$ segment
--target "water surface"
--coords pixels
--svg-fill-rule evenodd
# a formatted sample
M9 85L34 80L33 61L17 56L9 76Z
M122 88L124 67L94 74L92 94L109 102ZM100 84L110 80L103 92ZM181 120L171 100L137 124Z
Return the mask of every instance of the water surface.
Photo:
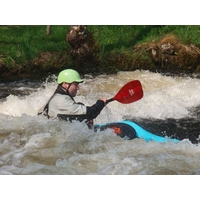
M146 142L142 139L124 140L114 134L111 129L96 133L88 129L84 122L76 122L70 123L57 120L49 120L42 116L37 116L37 112L50 97L53 93L57 86L56 81L56 74L52 76L37 80L23 80L0 83L1 90L0 109L0 174L3 175L73 175L146 175L169 174L173 175L200 174L200 147L186 139L178 143L168 143ZM100 75L96 77L88 75L84 76L84 82L80 86L80 90L76 99L88 105L95 103L98 98L105 97L110 98L114 96L123 85L132 80L138 79L142 84L144 92L144 97L139 101L129 104L122 104L116 101L109 103L95 120L95 123L100 123L111 122L126 119L142 121L146 129L148 124L152 131L159 131L159 127L168 127L170 132L169 118L183 123L187 117L190 128L194 128L196 122L198 122L198 107L200 104L200 82L198 78L193 78L185 76L168 76L157 73L152 73L148 71L135 71L133 72L120 72L115 75ZM189 127L178 127L184 131Z

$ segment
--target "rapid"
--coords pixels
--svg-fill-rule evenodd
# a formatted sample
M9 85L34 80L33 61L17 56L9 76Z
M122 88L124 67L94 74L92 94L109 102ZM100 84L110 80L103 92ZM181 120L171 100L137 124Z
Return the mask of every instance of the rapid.
M73 121L72 123L48 119L46 117L37 115L38 111L46 102L50 98L57 86L56 79L56 75L50 75L42 79L34 80L23 80L8 82L0 82L1 91L0 98L0 175L145 175L168 174L175 175L200 174L200 146L192 143L187 139L183 140L178 143L159 143L152 141L147 143L143 139L125 140L115 135L112 130L108 129L101 132L96 132L89 130L84 122ZM116 101L109 103L95 120L95 123L101 123L117 121L125 119L146 121L150 122L152 119L166 121L171 118L179 120L183 120L188 119L191 126L193 121L198 122L198 116L197 109L200 104L200 80L196 77L167 75L145 71L136 70L132 72L120 72L114 75L100 75L95 77L88 74L83 77L84 81L80 86L80 90L77 95L76 100L91 106L98 99L102 97L112 98L119 90L126 83L133 80L140 80L144 92L144 96L141 100L128 104L122 104Z

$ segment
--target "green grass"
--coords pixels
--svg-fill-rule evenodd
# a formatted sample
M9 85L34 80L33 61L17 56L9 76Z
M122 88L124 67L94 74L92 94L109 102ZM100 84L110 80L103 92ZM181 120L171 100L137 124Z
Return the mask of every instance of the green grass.
M130 26L88 26L88 29L93 33L95 40L99 41L101 51L102 53L111 51L115 49L119 49L118 50L126 48L129 49L133 47L134 45L152 41L153 40L157 41L163 37L167 34L175 34L182 41L186 44L191 44L191 43L197 46L200 46L200 26L175 26L171 25L167 26L159 26L151 25L153 26L148 25L148 26L143 25L139 26L139 25L132 26L128 25Z
M0 26L0 64L2 63L6 64L7 67L11 67L25 63L30 61L39 56L43 52L59 52L68 50L72 47L66 42L66 35L69 29L69 26L59 25L52 26L51 33L50 35L46 35L46 26L36 25L35 26L31 25L32 26ZM198 47L200 46L200 26L178 26L170 25L166 26L144 25L138 26L140 25L104 25L106 26L100 25L89 25L88 29L93 35L94 39L98 42L100 49L100 58L103 58L104 54L111 52L116 52L124 51L132 49L134 45L152 41L153 40L157 41L165 35L171 33L176 35L183 43L188 44L192 44Z
M3 58L4 62L9 66L15 65L17 63L22 63L32 59L36 57L41 53L47 51L61 51L69 48L69 46L65 39L65 36L68 30L69 26L53 26L52 29L51 35L46 35L46 26L0 26L0 36L1 34L0 43L0 58Z

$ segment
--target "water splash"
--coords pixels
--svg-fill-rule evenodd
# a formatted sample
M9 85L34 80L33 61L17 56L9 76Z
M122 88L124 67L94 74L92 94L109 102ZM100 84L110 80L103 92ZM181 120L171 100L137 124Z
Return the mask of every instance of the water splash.
M115 135L111 130L106 130L100 133L95 133L91 130L88 130L84 123L77 122L69 123L57 120L49 120L42 116L37 116L38 109L43 106L53 93L57 85L55 79L38 84L38 87L31 90L20 92L24 87L20 84L19 94L13 93L0 102L0 174L198 174L200 163L200 150L199 146L193 145L187 140L182 141L178 144L161 144L154 142L147 143L141 139L135 139L131 141L123 140ZM110 98L114 96L123 85L132 80L136 79L141 81L144 92L144 97L140 100L131 104L122 104L116 101L109 103L95 120L96 123L102 123L120 120L124 118L161 119L173 118L178 119L184 118L191 115L191 109L200 105L200 86L199 79L187 77L173 77L147 71L138 71L132 72L120 72L116 75L86 76L76 99L88 105L95 103L98 98L105 97Z

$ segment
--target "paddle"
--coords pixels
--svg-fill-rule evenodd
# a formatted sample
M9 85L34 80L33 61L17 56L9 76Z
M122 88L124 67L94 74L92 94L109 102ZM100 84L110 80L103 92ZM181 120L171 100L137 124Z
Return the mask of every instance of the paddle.
M108 99L106 103L107 103L111 102L115 100L119 102L124 104L128 104L136 101L142 98L143 96L143 91L142 86L139 80L134 80L130 82L129 82L123 86L113 98L109 99Z

